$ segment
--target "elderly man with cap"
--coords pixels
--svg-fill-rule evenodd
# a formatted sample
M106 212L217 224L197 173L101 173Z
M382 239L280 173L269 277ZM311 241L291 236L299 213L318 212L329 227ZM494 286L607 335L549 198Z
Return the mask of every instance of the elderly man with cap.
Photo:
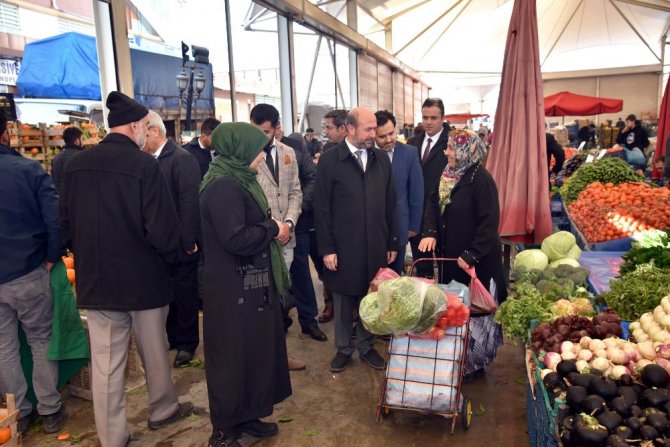
M192 413L193 405L189 402L179 404L171 376L165 328L169 305L174 297L169 273L180 249L180 234L179 219L172 201L170 190L158 163L151 155L141 151L147 139L148 109L120 92L112 92L107 98L109 133L100 144L72 158L67 164L64 175L64 196L61 201L61 231L64 242L75 253L77 302L79 308L86 309L91 348L92 390L97 433L102 447L121 447L129 444L130 436L125 407L124 373L132 328L146 374L149 403L148 427L154 430L183 419Z

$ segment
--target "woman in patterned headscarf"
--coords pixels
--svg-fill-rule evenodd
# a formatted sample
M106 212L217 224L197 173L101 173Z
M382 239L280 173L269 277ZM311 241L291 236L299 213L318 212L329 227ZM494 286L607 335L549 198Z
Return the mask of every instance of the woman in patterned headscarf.
M422 232L424 236L419 247L423 252L435 250L438 256L458 259L458 263L445 263L440 270L440 282L446 284L453 280L465 285L469 284L469 277L464 270L474 265L479 280L488 288L494 298L500 303L506 298L507 294L503 273L501 241L498 232L500 214L497 188L493 179L481 162L487 152L485 145L475 133L469 130L458 129L450 132L448 147L444 152L449 160L437 188L429 198L433 206L426 206ZM475 372L482 371L494 360L498 346L503 343L501 327L493 322L493 315L472 316L470 323L470 336L465 373L471 378Z

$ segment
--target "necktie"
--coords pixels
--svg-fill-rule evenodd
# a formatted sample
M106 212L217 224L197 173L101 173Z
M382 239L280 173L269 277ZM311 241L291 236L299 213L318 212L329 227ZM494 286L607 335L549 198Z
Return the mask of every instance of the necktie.
M364 172L365 170L365 168L363 164L362 157L363 150L360 149L356 151L356 159L359 165Z
M427 143L421 162L423 164L425 164L428 158L430 152L432 140L431 138L428 138Z
M264 149L266 153L266 164L276 182L277 178L276 171L275 172L275 167L272 155L272 148L275 146L269 146Z

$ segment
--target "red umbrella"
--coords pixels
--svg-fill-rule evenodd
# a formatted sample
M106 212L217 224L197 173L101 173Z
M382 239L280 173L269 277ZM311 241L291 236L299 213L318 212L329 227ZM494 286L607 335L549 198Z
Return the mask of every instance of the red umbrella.
M544 111L546 116L575 116L594 115L604 113L615 113L623 110L623 100L585 96L564 91L548 96L544 100Z
M499 231L502 236L513 241L539 243L552 232L548 184L548 170L544 119L542 78L540 69L536 7L536 0L515 0L507 39L499 100L495 117L495 136L487 165L498 187L501 211Z
M657 143L654 160L655 161L662 156L667 155L666 141L670 133L670 82L667 82L660 108L657 135ZM652 177L656 179L664 176L664 172L657 170L654 165ZM666 166L668 164L666 160Z

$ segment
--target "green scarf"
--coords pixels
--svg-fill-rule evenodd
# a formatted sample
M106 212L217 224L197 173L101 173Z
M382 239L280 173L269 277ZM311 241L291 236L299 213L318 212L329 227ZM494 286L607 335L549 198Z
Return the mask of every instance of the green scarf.
M252 197L264 212L269 209L268 201L260 185L256 179L257 171L249 166L266 144L268 139L264 133L250 124L241 123L224 123L217 126L212 135L212 147L219 155L212 160L200 186L200 192L204 191L208 184L219 176L227 177L239 183ZM288 271L284 259L281 246L278 241L273 239L270 244L273 276L277 290L280 294L290 286Z

